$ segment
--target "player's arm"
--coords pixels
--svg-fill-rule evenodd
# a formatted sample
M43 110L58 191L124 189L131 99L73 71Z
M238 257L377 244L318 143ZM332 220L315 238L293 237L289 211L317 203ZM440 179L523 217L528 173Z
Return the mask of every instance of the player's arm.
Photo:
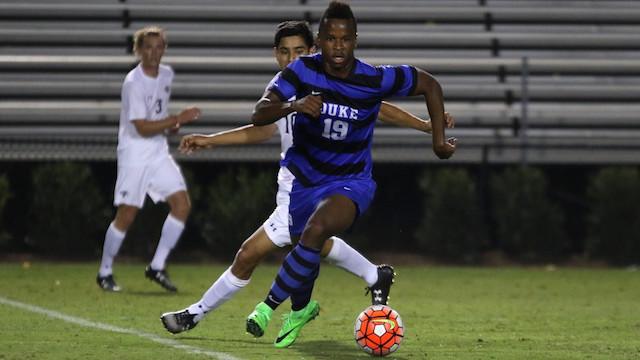
M307 114L315 118L319 117L322 106L322 99L320 95L309 95L303 98L292 101L282 101L274 92L267 90L261 99L256 104L252 116L252 123L257 126L262 126L273 123L279 119L293 112L298 112Z
M391 103L386 102L382 102L379 114L378 119L386 123L392 124L397 126L411 128L428 133L431 133L432 129L430 120L424 120ZM455 123L455 119L447 112L445 112L445 125L448 129L454 127Z
M252 144L264 142L269 139L275 134L277 127L274 123L263 126L255 126L250 124L240 127L208 135L200 134L191 134L182 137L179 149L181 152L189 154L196 150L218 146L231 145Z
M425 100L431 120L432 134L432 141L434 153L441 159L448 159L455 151L456 138L452 138L445 140L445 119L443 97L442 89L438 81L431 75L425 71L417 68L417 82L414 91L412 95L420 95L424 96Z
M192 107L182 110L178 115L171 115L164 119L155 121L143 119L136 119L131 121L140 135L145 137L152 136L165 131L165 130L176 129L182 125L193 121L198 118L201 113L200 109L196 107Z

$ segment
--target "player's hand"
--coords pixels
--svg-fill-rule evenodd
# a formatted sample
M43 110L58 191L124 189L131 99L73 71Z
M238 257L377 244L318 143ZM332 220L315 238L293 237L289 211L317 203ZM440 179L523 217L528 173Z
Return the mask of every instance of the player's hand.
M451 128L455 127L455 120L453 116L448 112L444 112L445 127L447 128ZM431 120L427 120L427 127L426 132L428 133L432 133L432 124Z
M454 118L449 112L445 112L445 127L448 128L454 128L455 126L455 120Z
M292 108L297 112L303 113L309 115L314 118L318 118L320 115L322 107L322 98L320 94L313 93L305 97L297 100L292 103Z
M191 122L195 120L201 115L201 111L199 108L195 107L190 107L181 111L177 116L177 125L184 124Z
M438 145L434 144L433 149L435 154L441 159L447 159L452 156L456 149L457 139L453 137L447 139L447 141L442 144Z
M189 134L191 135L186 135L182 137L178 150L182 153L188 155L193 153L194 151L205 148L210 147L208 141L208 137L204 135L194 134Z
M178 133L180 128L180 124L179 123L175 123L177 124L168 129L168 134L173 135L177 134Z

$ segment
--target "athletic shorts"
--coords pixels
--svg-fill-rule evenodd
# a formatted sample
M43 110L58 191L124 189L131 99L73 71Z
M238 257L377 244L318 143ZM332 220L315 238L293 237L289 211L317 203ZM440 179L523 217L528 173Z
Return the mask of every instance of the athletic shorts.
M349 179L345 180L335 181L326 184L310 187L304 187L298 181L294 181L290 196L289 213L289 231L292 236L300 236L308 220L322 200L334 195L340 194L346 196L354 202L357 208L357 213L356 217L365 212L368 208L375 194L376 188L376 183L371 179Z
M166 157L152 163L140 166L118 166L118 172L114 195L114 206L125 205L135 206L142 209L147 193L155 203L161 201L165 201L171 195L179 191L187 191L186 183L180 169L171 156Z
M281 167L278 176L278 191L276 197L276 207L270 216L263 224L263 228L269 238L276 246L281 247L292 245L291 237L289 231L288 217L289 209L289 198L294 177L287 168Z

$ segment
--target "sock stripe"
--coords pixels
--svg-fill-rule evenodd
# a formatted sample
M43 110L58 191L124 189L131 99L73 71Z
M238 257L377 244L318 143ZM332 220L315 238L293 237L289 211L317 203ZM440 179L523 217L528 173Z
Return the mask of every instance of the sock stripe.
M291 294L296 289L292 287L291 286L280 279L280 277L277 277L275 281L273 283L273 287L275 287L279 288L277 289L282 291L282 294L279 294L278 297L283 299L283 300L287 298L286 296L287 294Z
M273 309L290 297L293 292L301 296L296 296L296 305L306 305L313 289L314 280L318 277L320 258L320 251L298 244L286 257L271 287L269 294L264 302Z
M303 258L295 249L290 253L297 263L306 268L311 269L315 267L316 263ZM318 259L319 261L319 257L318 255Z
M282 265L283 268L287 275L293 279L300 282L304 281L307 277L301 274L300 274L293 269L289 263L285 261Z
M277 276L274 282L276 286L278 286L280 289L289 294L295 291L296 285L292 286L284 281L282 280L280 276Z
M295 289L303 284L305 280L303 279L302 281L291 278L286 272L281 272L279 273L278 273L276 278L278 279L289 287L293 289Z
M268 299L269 298L270 298L275 302L279 304L283 302L287 298L288 294L286 293L274 284L269 293Z

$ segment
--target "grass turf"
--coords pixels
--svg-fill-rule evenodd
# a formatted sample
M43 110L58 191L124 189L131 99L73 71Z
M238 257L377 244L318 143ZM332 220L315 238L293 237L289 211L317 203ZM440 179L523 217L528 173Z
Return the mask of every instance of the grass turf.
M618 269L558 269L546 272L543 268L468 268L405 266L397 265L398 278L392 289L391 305L403 318L407 333L399 351L387 358L401 359L640 359L640 273ZM34 305L75 317L150 334L162 339L171 339L181 344L230 355L237 359L364 359L370 357L356 348L353 338L353 326L356 315L368 305L370 298L364 296L364 282L332 266L323 265L314 295L321 305L320 317L306 326L297 342L290 349L276 350L272 345L281 324L279 316L288 310L288 303L278 309L264 337L255 339L245 333L244 320L257 302L263 299L277 270L275 266L260 266L249 285L230 301L204 319L194 330L174 336L166 332L159 321L160 313L181 309L196 301L225 268L217 265L172 265L169 270L180 291L172 295L144 278L144 264L116 264L116 281L125 288L121 294L105 293L95 285L96 263L39 263L0 263L0 297ZM84 327L0 303L0 359L203 359L212 357L189 353L183 349L160 344L143 337Z

